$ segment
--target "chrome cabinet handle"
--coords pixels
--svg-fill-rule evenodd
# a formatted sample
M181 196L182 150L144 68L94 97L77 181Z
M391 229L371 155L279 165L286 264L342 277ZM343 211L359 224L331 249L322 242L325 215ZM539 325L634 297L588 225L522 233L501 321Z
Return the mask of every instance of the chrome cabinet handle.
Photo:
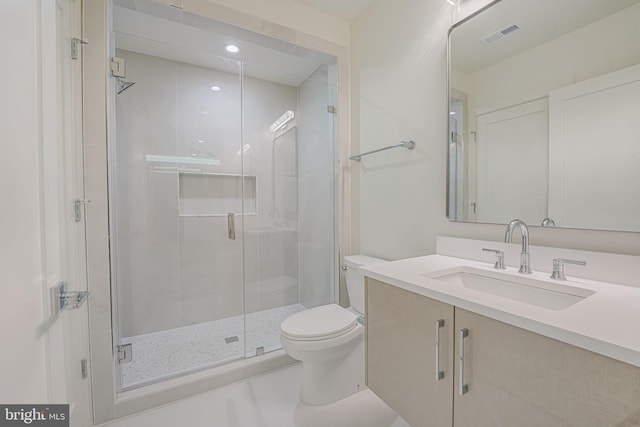
M232 240L236 240L235 223L235 214L233 213L228 213L228 238Z
M467 328L459 329L459 394L462 396L468 392L468 384L465 384L464 375L464 368L465 364L464 362L465 356L465 352L464 348L465 338L469 335L469 331Z
M441 328L443 328L445 323L444 319L440 319L436 321L435 346L435 351L436 355L435 359L435 363L436 381L442 380L445 376L444 371L440 370L440 332Z

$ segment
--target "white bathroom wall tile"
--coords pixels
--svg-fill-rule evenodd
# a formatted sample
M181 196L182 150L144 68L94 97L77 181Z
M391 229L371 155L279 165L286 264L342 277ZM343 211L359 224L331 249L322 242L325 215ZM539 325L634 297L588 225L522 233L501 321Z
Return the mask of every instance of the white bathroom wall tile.
M241 147L241 83L239 74L232 74L183 63L177 63L178 70L177 95L178 156L220 160L220 165L203 168L208 171L239 174L242 170L241 157L237 154ZM211 87L217 87L220 91L213 91Z
M327 68L322 66L298 88L299 114L299 182L298 191L300 242L300 302L309 308L332 302L334 241L333 154L333 116L327 112L326 106L330 104L329 89L326 79Z
M115 243L113 247L118 249L113 251L116 265L114 281L117 290L116 294L118 311L118 320L121 333L124 337L134 335L132 313L133 309L132 302L131 285L132 281L131 248L127 241L132 233L131 228L131 221L129 215L132 206L130 192L135 190L135 187L130 185L131 181L136 181L136 175L142 176L143 186L145 181L144 170L129 170L125 168L118 168L116 175L116 183L110 189L118 195L115 205L112 208L117 219L117 225L115 229ZM134 201L133 206L137 205Z
M300 177L301 210L300 215L300 238L301 274L300 283L301 290L300 302L307 307L313 307L331 302L331 294L333 275L334 238L333 219L333 189L332 172L327 170Z
M257 202L261 225L273 224L274 204L273 182L274 164L274 136L269 130L270 125L287 110L296 110L296 89L292 87L251 78L245 77L243 83L243 118L244 122L243 137L243 144L250 147L245 156L245 173L257 175Z
M243 263L244 273L245 311L248 313L261 310L260 301L260 248L259 244L261 235L258 226L258 215L246 215L242 217L242 235L244 247L244 258L247 262Z
M251 270L253 274L247 275L247 312L268 309L298 302L297 275L297 251L293 258L291 248L286 248L286 243L292 241L290 235L297 235L297 205L286 197L286 193L280 193L284 201L289 201L288 208L290 219L284 224L282 215L278 213L276 198L278 194L273 187L277 179L276 175L280 170L280 176L294 172L296 168L296 152L295 129L283 139L277 139L269 130L270 125L287 110L296 110L296 88L249 78L245 78L243 103L244 113L244 144L251 146L245 157L245 172L256 175L257 216L246 230L245 268ZM296 178L290 176L289 181ZM293 263L296 267L290 268Z
M237 75L122 51L132 65L126 79L136 81L136 85L120 95L118 117L119 136L132 142L119 156L120 164L132 166L123 173L118 185L124 188L119 214L124 217L118 239L130 246L118 256L127 257L122 262L121 285L123 315L120 322L133 324L125 328L128 335L209 321L239 314L245 306L247 313L294 303L299 301L298 223L297 132L295 128L278 141L279 165L276 172L274 138L268 127L287 110L296 111L297 88L244 77L243 98L244 141L240 140L240 81ZM257 212L256 216L236 217L238 241L227 239L227 217L182 218L178 223L178 212L190 202L190 213L213 213L240 212L241 201L236 182L233 189L223 183L221 194L210 195L210 180L193 175L183 175L185 181L199 182L205 191L193 193L198 188L180 189L178 173L160 173L143 160L146 154L153 154L219 158L221 166L196 166L204 172L241 173L240 142L249 146L244 155L244 171L255 176L245 189L244 212ZM280 188L277 204L281 206L279 217L276 212L274 184ZM242 219L247 230L243 261L242 244ZM131 113L130 109L145 109L145 114ZM145 66L155 66L154 72L143 72ZM161 119L157 130L153 119ZM211 86L219 86L221 91L212 91ZM152 97L156 90L161 94L160 98Z
M172 328L180 326L180 315L179 260L177 256L177 244L165 245L161 243L165 236L149 236L152 232L144 235L133 236L130 241L132 257L132 279L131 288L133 312L133 330L136 335Z
M230 240L227 236L227 217L182 217L181 222L181 261L180 265L181 287L182 325L189 325L239 315L243 310L242 261L242 243L240 239Z
M179 277L177 273L179 265L177 207L177 175L156 173L152 170L131 169L123 172L119 177L115 191L118 196L116 201L117 223L116 231L117 261L117 290L119 305L119 320L124 336L134 335L156 331L168 327L177 327L180 316L179 306L174 302L179 296Z
M136 83L116 97L116 147L118 166L130 168L146 168L148 164L145 159L145 155L175 155L176 119L175 115L176 95L176 67L175 62L151 56L118 49L117 55L125 59L127 74L125 80Z
M327 106L331 104L330 89L326 80L327 66L323 65L298 88L299 122L300 141L299 154L300 175L304 175L321 165L325 166L331 164L333 160L333 115L327 111ZM320 78L319 75L325 75L325 78Z

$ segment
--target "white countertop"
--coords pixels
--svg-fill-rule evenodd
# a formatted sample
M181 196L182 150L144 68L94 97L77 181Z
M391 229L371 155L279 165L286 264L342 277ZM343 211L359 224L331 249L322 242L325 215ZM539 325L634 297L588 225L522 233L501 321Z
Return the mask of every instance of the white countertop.
M568 277L568 280L559 282L549 279L549 273L537 271L527 277L552 283L558 283L594 291L594 294L563 310L558 311L539 307L467 288L453 286L423 275L445 269L464 266L495 272L491 263L439 255L432 255L360 267L360 271L366 276L427 297L521 328L640 367L640 287L621 285L585 279ZM499 272L516 277L522 277L513 266Z

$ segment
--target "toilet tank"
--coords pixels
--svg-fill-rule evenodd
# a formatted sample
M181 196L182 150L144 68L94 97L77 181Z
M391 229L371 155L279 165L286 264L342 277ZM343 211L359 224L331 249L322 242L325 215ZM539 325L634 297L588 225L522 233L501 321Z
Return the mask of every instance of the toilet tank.
M347 291L349 296L351 307L359 313L364 314L364 276L360 273L358 273L358 267L385 262L388 260L362 255L344 256L344 263L346 267L346 277Z

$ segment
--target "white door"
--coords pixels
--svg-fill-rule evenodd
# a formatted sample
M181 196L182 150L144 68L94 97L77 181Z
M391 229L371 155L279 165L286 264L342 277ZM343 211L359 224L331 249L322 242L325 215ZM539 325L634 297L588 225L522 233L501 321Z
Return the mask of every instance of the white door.
M578 228L638 231L640 227L640 146L640 64L559 89L550 93L549 101L550 133L550 180L549 213L558 226Z
M87 290L84 215L76 217L75 200L83 200L83 165L81 101L82 97L81 63L79 59L74 60L71 53L72 39L81 36L81 0L57 0L42 2L41 18L42 50L42 110L43 136L42 159L44 268L47 282L52 289L60 282L66 282L67 292L82 292ZM87 302L77 308L56 313L53 308L49 306L49 320L46 334L48 367L49 401L53 403L70 403L71 426L83 427L92 425L91 414L89 368L83 361L89 361ZM51 294L51 303L56 299Z
M548 159L548 118L547 99L545 98L483 114L477 115L477 179L476 183L477 199L477 221L489 223L507 223L511 220L517 218L533 225L539 225L547 215Z

